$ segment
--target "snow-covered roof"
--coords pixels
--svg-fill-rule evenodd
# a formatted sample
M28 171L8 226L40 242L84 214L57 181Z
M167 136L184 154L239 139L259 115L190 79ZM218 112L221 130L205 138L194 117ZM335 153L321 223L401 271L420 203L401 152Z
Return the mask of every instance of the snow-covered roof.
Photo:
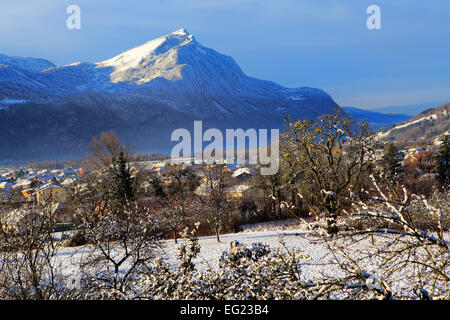
M206 192L210 190L211 190L211 185L209 181L204 181L203 183L198 186L194 192L194 193L199 194ZM215 187L217 186L219 182L217 181L213 181L213 187Z
M1 183L0 184L0 188L5 188L14 186L14 184L7 182L3 182Z
M16 181L15 187L27 186L28 185L32 183L32 181L28 179L20 179Z
M250 189L252 187L248 185L237 185L228 188L225 190L229 193L239 193L244 192Z
M66 179L60 184L67 187L68 186L74 183L75 181L76 183L76 179L70 178L68 179Z
M240 168L235 171L232 175L233 177L237 177L241 175L246 174L251 175L252 171L250 168L244 167L242 168Z
M47 189L56 189L65 188L64 186L57 184L53 183L49 183L45 185L40 188L39 191L41 191Z

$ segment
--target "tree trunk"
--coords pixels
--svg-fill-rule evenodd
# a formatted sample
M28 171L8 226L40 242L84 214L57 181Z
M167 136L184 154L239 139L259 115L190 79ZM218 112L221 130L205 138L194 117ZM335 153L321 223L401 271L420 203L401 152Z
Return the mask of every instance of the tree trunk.
M177 236L176 229L173 229L173 233L174 239L175 244L179 243L177 241Z
M216 236L217 242L220 242L219 231L220 230L216 230Z

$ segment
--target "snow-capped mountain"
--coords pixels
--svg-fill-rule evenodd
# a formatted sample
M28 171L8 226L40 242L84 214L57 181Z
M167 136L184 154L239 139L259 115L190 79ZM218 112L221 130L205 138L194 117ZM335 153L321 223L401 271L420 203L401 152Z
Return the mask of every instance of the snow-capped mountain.
M313 118L323 113L332 111L337 106L330 96L320 89L304 87L291 89L283 87L273 82L260 80L247 76L231 57L224 55L202 45L183 28L172 33L131 49L104 61L93 63L78 62L67 65L57 66L46 60L40 59L11 57L0 55L0 110L3 114L0 122L12 121L28 132L27 140L32 145L33 136L45 133L56 138L47 142L45 148L64 143L69 151L80 152L93 135L98 134L100 129L114 129L139 150L170 150L170 132L179 127L190 129L194 120L203 120L206 126L220 128L280 128L283 124L283 116L288 115L294 118ZM19 138L15 128L11 128L1 143ZM59 153L62 147L56 147L55 154ZM81 138L79 130L86 135Z
M140 84L151 82L155 78L162 77L168 80L179 80L183 79L182 69L187 66L180 59L180 51L182 56L185 51L192 55L192 52L197 53L206 53L196 41L193 36L187 33L183 28L173 33L148 42L142 45L126 51L108 60L103 61L95 64L99 68L105 68L112 67L113 69L110 75L111 82L115 83L125 81ZM186 50L187 46L192 47Z

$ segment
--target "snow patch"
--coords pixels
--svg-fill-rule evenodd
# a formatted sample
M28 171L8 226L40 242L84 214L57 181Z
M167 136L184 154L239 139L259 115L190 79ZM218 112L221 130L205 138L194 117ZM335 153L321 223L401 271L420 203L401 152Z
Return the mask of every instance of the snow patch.
M304 100L305 100L305 97L303 96L291 96L287 97L287 99L295 101Z
M122 53L108 60L101 62L97 63L97 67L114 67L118 71L123 71L130 68L134 68L138 67L139 63L146 57L150 55L161 45L166 41L166 37L162 37L148 42L142 45L129 50Z
M433 114L429 116L426 116L411 122L408 122L402 125L398 125L391 129L385 132L381 132L377 134L377 137L380 138L386 137L393 131L399 129L405 128L415 124L429 120L433 120L437 119L440 115L441 114L445 116L446 114L446 110L444 110L444 112Z
M9 105L19 104L28 102L28 100L16 99L4 98L0 103L4 104Z

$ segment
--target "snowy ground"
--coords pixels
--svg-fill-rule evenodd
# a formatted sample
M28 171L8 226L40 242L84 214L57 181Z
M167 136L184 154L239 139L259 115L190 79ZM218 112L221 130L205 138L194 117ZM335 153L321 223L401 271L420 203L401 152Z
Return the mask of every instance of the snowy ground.
M296 248L301 250L308 254L311 258L310 263L313 264L317 263L322 264L326 262L327 248L322 244L315 243L314 239L309 239L308 233L301 229L297 224L290 221L261 224L245 227L243 231L239 233L220 235L221 242L218 243L215 236L199 238L199 243L201 247L201 251L198 257L195 261L198 269L205 270L209 267L214 270L218 268L219 259L222 253L229 250L231 242L236 240L243 244L250 245L253 243L261 243L266 244L273 248L282 246L279 241L280 237L283 239L288 249ZM72 248L61 248L58 252L57 257L58 261L66 274L73 274L78 268L80 262L90 251L90 246L83 246ZM177 265L177 247L186 240L180 238L177 245L173 240L166 240L162 241L160 256L173 265ZM331 266L320 266L321 271L330 270Z
M218 243L215 236L211 237L201 237L199 243L201 247L201 251L199 256L195 261L199 269L206 269L208 266L215 271L218 267L218 262L222 252L229 250L231 242L236 240L243 244L250 245L253 243L261 243L269 245L272 248L281 247L279 240L281 236L284 241L288 249L296 248L300 249L309 255L313 261L319 262L324 260L327 253L325 246L315 244L310 240L306 239L306 233L301 230L282 231L278 230L271 230L269 231L245 232L234 234L221 235L221 243ZM163 248L168 261L176 265L176 260L177 246L171 241L165 241Z
M302 228L295 222L290 220L281 222L274 222L249 226L245 226L242 232L231 234L221 235L221 242L218 243L215 236L200 238L201 251L195 262L198 270L204 270L208 269L217 270L219 265L219 259L222 253L229 250L231 242L236 240L243 244L250 245L253 243L261 243L269 245L272 248L283 247L279 241L281 237L289 250L293 248L303 251L311 258L306 261L302 268L302 276L306 279L313 279L321 273L332 276L337 276L340 272L337 266L331 263L331 259L330 252L325 244L309 232ZM81 260L92 251L89 246L84 246L75 248L64 248L60 249L56 258L65 274L69 276L76 274ZM177 247L186 240L180 239L176 245L173 240L166 240L161 242L161 250L158 254L173 266L177 266ZM395 292L411 290L411 285L406 282L400 281L392 288ZM367 271L373 274L377 274L377 269L376 264L371 263L365 266ZM358 243L358 249L369 248L371 245L368 240ZM375 237L375 242L379 245L383 243L387 239L380 237Z
M288 220L275 221L246 225L241 226L241 231L244 232L270 231L282 232L283 231L292 230L297 231L302 229L300 223L298 219L286 219Z

